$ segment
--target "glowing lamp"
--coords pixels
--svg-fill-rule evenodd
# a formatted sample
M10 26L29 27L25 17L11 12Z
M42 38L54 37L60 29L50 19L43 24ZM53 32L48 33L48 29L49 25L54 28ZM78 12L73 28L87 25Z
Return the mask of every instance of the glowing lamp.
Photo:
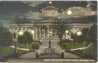
M80 32L79 30L77 33L77 36L81 36L82 34L81 30Z
M67 12L68 15L71 15L72 13L71 9L70 11L69 9Z
M25 33L23 31L18 31L20 32L17 34L22 35Z
M31 30L31 33L34 34L34 30Z

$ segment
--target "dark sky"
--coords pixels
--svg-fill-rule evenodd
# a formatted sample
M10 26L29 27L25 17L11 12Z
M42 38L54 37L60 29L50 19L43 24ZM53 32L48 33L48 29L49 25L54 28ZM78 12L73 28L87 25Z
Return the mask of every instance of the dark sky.
M37 5L33 2L29 3L25 3L20 1L4 1L2 2L1 0L0 5L0 15L8 15L6 14L11 15L11 14L18 15L24 13L30 10L32 10L34 12L35 11L39 11L39 9L46 7L49 5L48 2L49 1L43 1L43 2L38 4L37 2ZM75 1L70 1L72 2L68 1L53 1L53 4L52 5L60 9L66 9L73 6L81 6L85 7L87 4L87 2L83 1L84 2L78 1L79 2ZM34 7L32 7L27 4L31 4L32 3L32 4L37 6ZM95 2L94 5L96 6Z
M48 2L49 1L44 1L40 2L40 1L36 3L37 2L31 1L33 2L28 2L14 1L1 1L0 4L0 22L5 23L11 22L13 19L13 17L23 15L28 12L30 11L33 12L39 12L41 8L47 7L49 5ZM81 6L86 7L87 3L88 2L82 1L83 2L77 1L79 2L75 1L74 2L72 1L73 2L65 1L53 1L53 4L52 5L60 9L66 9L73 6ZM93 9L96 9L96 2L92 2L95 3L91 5L95 8ZM35 17L38 15L34 15Z

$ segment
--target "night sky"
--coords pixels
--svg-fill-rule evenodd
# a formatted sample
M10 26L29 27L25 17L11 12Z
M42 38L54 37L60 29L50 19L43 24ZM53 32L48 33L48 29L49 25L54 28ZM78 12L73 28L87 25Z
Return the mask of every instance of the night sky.
M40 9L47 7L49 5L48 1L39 1L35 2L35 1L30 2L16 1L8 1L10 2L6 1L1 1L0 4L0 23L7 24L13 22L14 18L17 16L21 16L32 13L31 16L32 14L33 18L38 18L38 13L36 12L40 12ZM79 6L86 7L87 3L88 2L82 1L83 2L77 1L79 2L75 1L74 2L64 1L53 1L52 5L59 9L61 9L58 11L62 11L60 10L63 9L68 9L70 7L75 6ZM94 10L96 10L97 3L95 2L92 3L93 9Z

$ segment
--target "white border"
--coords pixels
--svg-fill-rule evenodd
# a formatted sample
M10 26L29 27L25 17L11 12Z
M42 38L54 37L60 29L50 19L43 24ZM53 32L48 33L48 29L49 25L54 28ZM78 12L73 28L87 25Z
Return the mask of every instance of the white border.
M44 61L66 61L64 62L69 61L81 61L79 62L83 61L86 61L95 62L95 60L90 59L92 60L88 59L44 59Z
M98 1L98 0L0 0L0 1ZM98 54L97 54L97 62L95 63L98 63ZM45 59L44 61L49 61L49 59ZM87 61L89 60L79 60L82 61ZM1 63L9 63L7 62L0 62ZM76 60L70 60L73 61L78 61ZM97 25L98 27L98 22L97 21ZM97 34L98 32L98 28L97 29ZM71 61L69 60L64 60L67 61ZM89 61L94 61L95 60L91 60ZM97 9L98 11L98 6ZM98 33L97 36L98 38ZM98 42L97 44L98 46ZM98 48L98 47L97 45L97 48ZM97 50L97 51L98 52L98 50L98 49ZM54 61L53 59L52 61ZM98 14L98 13L97 12L97 14ZM97 17L98 19L98 16ZM98 40L98 39L97 38L97 40ZM97 3L98 3L98 2L97 2Z
M1 1L98 1L98 0L0 0Z

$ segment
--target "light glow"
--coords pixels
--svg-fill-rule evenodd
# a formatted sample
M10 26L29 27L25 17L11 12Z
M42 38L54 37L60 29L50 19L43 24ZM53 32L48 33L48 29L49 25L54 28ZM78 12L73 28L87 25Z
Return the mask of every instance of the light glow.
M22 35L25 33L23 31L18 31L20 32L17 34Z
M72 13L71 9L70 11L69 9L67 12L68 15L71 15Z
M52 34L51 30L49 33Z
M80 32L79 30L77 33L77 36L81 36L82 34L81 30Z
M66 29L65 33L69 33L68 29L67 31Z
M31 33L34 34L34 30L31 30Z
M52 4L52 1L49 1L49 4Z

